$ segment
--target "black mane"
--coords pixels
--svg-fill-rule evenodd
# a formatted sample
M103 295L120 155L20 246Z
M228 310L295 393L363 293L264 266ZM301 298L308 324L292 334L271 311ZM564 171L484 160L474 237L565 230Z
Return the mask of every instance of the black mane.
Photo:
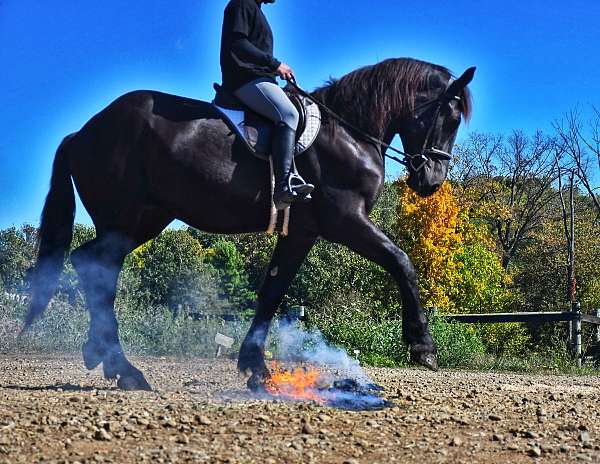
M377 64L363 67L337 79L330 79L327 84L315 90L313 95L345 119L373 135L382 136L389 121L390 114L404 114L414 109L416 93L420 90L428 87L431 75L436 72L440 73L448 79L452 77L451 72L445 67L410 58L387 59ZM471 98L469 90L465 88L462 103L462 111L466 120L471 115Z

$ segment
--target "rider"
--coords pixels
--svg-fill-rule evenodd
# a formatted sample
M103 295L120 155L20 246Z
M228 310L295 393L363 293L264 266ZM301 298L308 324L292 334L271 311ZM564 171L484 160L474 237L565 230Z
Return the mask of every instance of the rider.
M292 188L289 181L295 146L295 137L299 119L298 111L277 83L275 76L288 80L294 78L294 71L286 64L281 62L273 57L273 35L266 18L261 9L263 3L274 3L276 0L231 0L225 9L222 33L220 58L223 88L234 95L252 110L275 122L276 126L274 131L272 145L272 156L274 165L275 185L273 200L278 209L283 209L296 200L305 200L314 187L310 184L299 183L297 178Z

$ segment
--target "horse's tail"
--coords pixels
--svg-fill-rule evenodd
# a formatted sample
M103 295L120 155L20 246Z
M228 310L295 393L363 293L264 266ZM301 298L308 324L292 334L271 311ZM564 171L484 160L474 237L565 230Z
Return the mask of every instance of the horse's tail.
M53 164L49 193L46 198L41 218L41 223L38 235L38 255L35 267L30 275L30 303L28 313L25 320L24 331L43 313L55 291L64 265L64 261L72 240L75 208L75 199L69 164L68 149L70 141L75 134L69 134L62 142L57 150Z

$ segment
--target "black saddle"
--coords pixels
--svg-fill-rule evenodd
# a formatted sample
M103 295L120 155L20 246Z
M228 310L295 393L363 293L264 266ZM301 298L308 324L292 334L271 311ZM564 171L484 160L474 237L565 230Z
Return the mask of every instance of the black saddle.
M268 160L271 148L271 136L274 126L273 122L252 110L236 97L215 83L214 87L216 94L213 103L225 117L226 121L242 138L252 153L261 159ZM296 156L306 151L313 142L320 128L320 113L317 106L311 101L295 93L289 85L283 89L298 111L300 117L296 135Z

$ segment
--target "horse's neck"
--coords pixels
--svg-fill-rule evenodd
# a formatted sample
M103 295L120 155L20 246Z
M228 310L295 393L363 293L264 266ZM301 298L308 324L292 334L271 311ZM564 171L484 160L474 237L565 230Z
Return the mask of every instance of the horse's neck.
M396 134L396 130L394 128L392 124L389 124L382 138L382 140L385 144L390 145L393 140Z
M365 148L363 151L363 156L368 156L372 158L376 165L380 165L383 174L385 174L385 159L384 155L386 150L385 146L381 146L354 131L350 131L344 128L346 136L352 139L356 144ZM395 134L393 129L390 124L383 135L379 135L373 136L378 140L388 145L390 144ZM343 127L345 125L341 123L339 125ZM367 132L365 131L365 134L372 135Z
M347 121L352 125L374 138L382 140L386 135L388 130L384 129L383 134L381 130L374 128L380 125L377 121L383 116L383 119L386 120L385 127L389 127L395 116L393 115L385 115L380 113L381 109L371 107L369 111L364 112L373 118L360 121L353 117L353 114L349 113L347 108L339 107L335 106L330 106L330 108L333 112L338 114L342 119ZM327 105L327 94L319 94L318 92L311 94L315 97ZM356 101L363 100L359 95L353 95L352 100ZM373 102L367 102L372 106ZM393 139L393 133L392 136L389 140Z

